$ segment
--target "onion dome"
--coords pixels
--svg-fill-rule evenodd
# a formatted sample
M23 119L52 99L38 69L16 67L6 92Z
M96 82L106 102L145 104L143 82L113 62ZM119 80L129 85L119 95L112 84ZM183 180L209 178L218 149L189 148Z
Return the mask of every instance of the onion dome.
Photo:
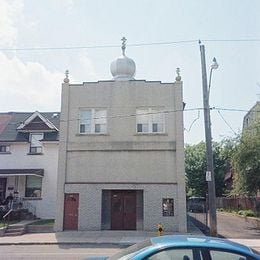
M135 62L130 58L125 55L126 43L126 39L124 36L122 39L122 55L112 62L110 66L110 70L114 80L119 81L123 81L134 80L135 73L136 67Z

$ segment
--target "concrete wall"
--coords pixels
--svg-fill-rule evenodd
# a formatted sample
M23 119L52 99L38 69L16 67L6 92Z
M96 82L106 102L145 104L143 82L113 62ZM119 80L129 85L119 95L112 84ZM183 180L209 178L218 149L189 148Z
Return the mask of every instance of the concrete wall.
M86 194L81 185L98 182L94 186L88 187L96 197L90 200L88 205L94 204L96 214L101 214L101 199L102 195L98 183L113 183L117 182L132 183L147 183L151 184L164 183L168 185L175 185L174 190L166 194L174 196L177 215L170 221L172 226L182 232L186 232L186 206L184 160L183 115L182 82L163 84L159 82L131 81L106 81L108 82L86 83L79 85L72 85L64 83L62 89L62 107L61 111L59 160L57 205L55 230L63 231L64 192L76 192L80 190L80 194ZM136 133L136 109L143 107L162 108L165 112L165 133L144 134ZM79 108L107 108L107 134L79 134ZM94 223L90 222L88 227L80 220L80 228L100 229L101 220L93 217ZM154 219L148 220L145 228L149 228L159 221L161 215L154 213ZM147 186L150 190L149 194L159 196L161 205L161 195L165 188L157 190ZM93 206L89 206L87 210L80 207L80 219L84 219L89 213ZM145 207L151 208L155 205L148 198L144 201ZM146 192L143 197L146 198Z
M162 223L165 227L165 231L179 231L180 226L186 226L186 218L182 216L182 221L179 223L179 214L177 205L180 203L177 191L177 185L171 184L166 185L162 184L151 185L149 184L122 184L118 185L106 184L67 184L65 187L65 193L79 193L79 230L101 230L102 192L102 189L106 189L143 190L143 213L144 217L143 224L143 230L148 231L155 231L158 223ZM162 198L174 198L174 216L162 217ZM185 204L183 204L184 208Z

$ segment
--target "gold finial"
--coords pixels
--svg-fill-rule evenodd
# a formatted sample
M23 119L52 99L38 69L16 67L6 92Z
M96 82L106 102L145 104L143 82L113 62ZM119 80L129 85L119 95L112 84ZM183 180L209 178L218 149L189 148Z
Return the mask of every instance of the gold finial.
M122 47L122 52L123 56L125 56L126 42L127 40L124 36L121 40L122 41L122 45L121 49Z

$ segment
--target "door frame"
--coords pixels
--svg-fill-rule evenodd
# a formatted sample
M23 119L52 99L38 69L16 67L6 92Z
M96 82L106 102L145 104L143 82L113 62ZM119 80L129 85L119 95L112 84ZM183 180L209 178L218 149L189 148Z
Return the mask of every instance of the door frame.
M65 193L64 196L64 206L63 225L63 229L66 230L78 230L78 222L79 202L79 193ZM67 208L67 200L68 198L72 198L76 199L76 203L75 207L72 212L71 212L69 208ZM69 214L72 214L72 216L69 216ZM76 222L70 222L71 220Z
M111 226L111 230L136 230L137 224L137 195L136 190L111 190L111 196L110 200L111 206L111 214L110 218ZM134 207L135 211L131 213L127 213L126 210L126 200L127 196L129 199L129 194L133 194L134 203ZM118 195L119 197L120 204L119 209L120 207L120 212L116 215L117 214L113 214L113 195ZM126 214L131 214L133 218L133 222L127 226L128 221L125 220L130 216Z

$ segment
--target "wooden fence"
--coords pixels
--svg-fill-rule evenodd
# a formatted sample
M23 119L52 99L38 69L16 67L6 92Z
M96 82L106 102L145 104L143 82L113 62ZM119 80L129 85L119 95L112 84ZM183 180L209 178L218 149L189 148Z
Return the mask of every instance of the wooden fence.
M230 210L237 210L235 211L244 210L251 210L255 212L259 217L260 213L260 197L218 197L216 200L217 209L218 208L222 208Z

